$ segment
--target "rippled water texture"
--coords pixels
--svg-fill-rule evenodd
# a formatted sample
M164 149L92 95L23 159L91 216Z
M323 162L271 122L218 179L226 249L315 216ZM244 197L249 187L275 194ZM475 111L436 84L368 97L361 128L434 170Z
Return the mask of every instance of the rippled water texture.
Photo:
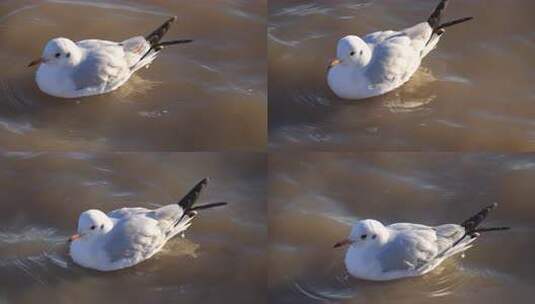
M347 101L337 98L328 88L326 82L326 70L329 60L335 56L336 41L344 35L353 34L361 35L378 30L403 28L425 20L439 0L344 0L292 1L274 0L270 2L268 28L269 80L268 84L270 143L273 148L299 148L348 151L481 150L494 149L516 151L526 151L535 149L535 99L534 82L535 20L532 13L535 9L535 2L523 0L500 1L494 0L450 1L445 20L471 15L475 16L475 20L449 29L436 50L425 59L419 72L402 88L383 96L361 101Z
M0 203L0 302L16 303L178 303L220 303L223 298L239 303L266 303L266 243L267 237L265 195L265 156L258 154L215 154L211 153L149 154L45 154L11 153L0 156ZM161 252L152 258L132 268L110 273L102 273L81 268L73 264L67 254L66 239L75 232L79 213L90 208L110 210L124 206L153 207L178 200L199 180L205 176L212 177L211 183L199 199L203 202L226 201L230 204L224 208L207 210L199 214L183 239L178 237L169 241Z
M535 295L533 288L535 281L535 213L533 180L535 176L535 155L462 154L434 153L424 155L412 153L342 154L320 153L316 154L278 154L270 159L269 196L270 254L269 281L271 303L486 303L529 303ZM445 262L424 277L385 282L371 282L350 278L346 272L343 261L345 251L332 248L333 244L347 236L354 221L366 218L375 218L386 224L397 222L414 222L432 225L447 223L459 223L492 202L499 202L499 207L488 217L485 226L509 225L513 230L484 234L466 254L465 258L458 256Z
M8 0L0 3L0 141L5 150L132 151L170 151L225 150L260 150L266 144L266 54L265 45L266 1L223 0L177 1L145 0L132 1ZM167 34L166 39L195 39L194 43L167 48L148 70L142 70L124 86L111 94L74 100L64 100L48 96L40 92L34 80L35 69L27 68L27 64L41 54L43 46L51 37L64 36L76 40L95 38L122 40L137 35L145 35L162 23L170 15L177 15L179 19Z

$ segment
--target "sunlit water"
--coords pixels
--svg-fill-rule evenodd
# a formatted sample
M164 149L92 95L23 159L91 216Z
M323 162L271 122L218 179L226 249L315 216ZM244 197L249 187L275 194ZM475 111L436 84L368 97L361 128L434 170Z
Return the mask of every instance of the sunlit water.
M0 261L0 302L15 303L153 303L220 303L221 299L243 303L266 303L266 243L267 237L265 195L265 156L258 154L170 153L88 154L84 153L56 154L9 153L0 156ZM199 199L203 202L228 201L228 206L201 212L183 238L177 237L169 241L160 253L135 267L111 273L103 273L82 268L74 264L68 255L67 238L75 232L79 213L90 208L96 208L107 211L126 206L154 207L179 200L201 177L212 177L211 183Z
M0 142L5 150L133 151L261 150L265 145L267 118L265 29L266 7L265 1L175 1L143 0L135 1L7 0L0 3ZM40 56L44 45L50 38L62 36L75 40L98 38L119 41L137 35L146 35L163 22L169 15L178 15L179 21L172 26L165 39L194 39L193 43L167 48L149 68L141 70L125 85L113 93L100 96L68 100L51 97L40 92L34 80L35 69L26 67L30 61Z
M269 278L270 298L273 303L484 303L529 302L535 295L532 287L535 282L535 265L532 261L535 250L535 214L532 198L535 193L531 181L535 176L535 155L459 154L438 153L424 155L415 153L339 154L326 153L292 154L284 153L270 158L269 191L269 225L270 229L269 258ZM372 282L354 279L347 274L343 261L345 249L332 249L333 244L347 236L353 223L358 219L375 218L386 224L397 222L412 222L434 225L449 223L459 223L492 202L499 202L499 207L487 218L486 226L510 225L511 231L484 234L466 254L448 260L425 276L388 282Z
M491 150L532 151L535 147L535 92L533 88L533 67L535 63L534 20L531 13L535 8L534 1L514 0L505 2L498 0L451 1L444 20L474 15L475 20L449 29L435 50L423 61L422 67L406 85L386 95L362 101L348 101L337 98L326 85L326 71L328 63L335 55L337 40L345 35L352 34L363 35L377 30L400 29L425 20L439 0L414 0L392 1L385 0L301 1L270 0L268 30L269 82L268 80L270 145L274 149L284 148L351 151L428 151Z

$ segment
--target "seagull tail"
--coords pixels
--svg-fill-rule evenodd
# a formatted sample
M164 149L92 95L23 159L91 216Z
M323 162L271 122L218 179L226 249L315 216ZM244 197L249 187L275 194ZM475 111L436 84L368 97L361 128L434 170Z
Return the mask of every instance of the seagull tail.
M439 28L440 24L441 24L442 14L446 7L448 2L448 0L441 0L440 2L427 20L428 24L432 27L434 31Z
M170 28L171 24L177 20L177 16L174 16L170 18L156 29L145 37L145 38L151 45L152 46L156 44L160 41Z
M510 230L511 228L507 226L503 226L501 227L483 227L477 228L474 230L477 234L478 233L493 231L497 231Z
M188 210L190 211L194 211L207 209L224 206L228 204L227 202L217 202L215 203L211 203L198 206L193 207Z
M193 206L198 199L203 189L207 186L209 180L208 178L204 178L198 182L177 204L184 210L184 212L191 210Z
M465 22L473 19L473 17L466 17L447 22L442 23L442 19L443 13L448 4L448 0L441 0L431 15L428 19L427 22L433 30L433 34L437 34L441 35L444 31L445 28Z
M176 226L184 222L183 219L186 218L186 221L191 221L196 215L198 210L203 210L227 205L227 202L218 202L195 206L194 205L197 201L203 189L207 186L209 180L208 178L204 178L196 184L177 204L183 209L183 213L181 217L177 221L175 225Z
M511 227L478 227L483 222L490 212L498 206L497 202L483 208L483 209L460 224L461 226L465 228L465 232L461 238L456 241L449 247L439 254L438 256L442 257L447 255L448 256L461 252L471 247L471 243L478 237L480 233L494 231L498 231L509 230ZM465 238L469 237L469 239Z
M436 32L440 32L444 30L445 28L449 27L462 23L463 23L471 20L475 18L473 17L469 16L471 17L465 17L453 20L439 25L436 31Z
M176 16L169 19L159 27L151 33L145 37L145 38L150 45L150 48L143 55L138 62L143 61L146 57L150 55L154 55L160 51L165 47L171 45L189 43L194 40L188 39L178 40L164 41L160 41L170 28L171 24L177 20Z
M486 218L490 212L498 206L497 202L484 208L476 214L472 216L460 224L466 229L466 235L474 236L478 233L491 231L506 230L510 229L510 227L496 227L490 228L478 227Z

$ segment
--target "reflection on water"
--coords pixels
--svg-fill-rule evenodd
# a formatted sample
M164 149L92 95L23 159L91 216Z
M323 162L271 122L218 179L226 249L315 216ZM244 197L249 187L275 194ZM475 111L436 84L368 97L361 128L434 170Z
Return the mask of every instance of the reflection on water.
M85 1L57 0L51 1L10 0L0 2L0 70L0 142L5 150L136 151L182 151L244 149L260 150L266 143L267 98L266 94L265 25L265 1L248 1L234 0L215 3L209 0L197 1L161 1L147 0L125 1ZM35 70L26 67L29 61L40 55L44 45L51 37L64 36L77 40L91 38L122 40L135 35L146 34L163 22L168 15L178 15L179 21L175 23L167 35L168 39L189 38L196 40L192 44L167 48L149 69L143 69L125 85L111 94L71 100L58 99L40 92L34 80Z
M531 261L535 251L535 215L531 199L535 194L531 181L535 176L535 155L464 154L446 153L378 153L356 154L321 153L280 153L270 158L269 187L269 223L270 227L269 262L269 279L270 297L273 303L428 303L500 303L508 301L522 303L530 300L535 294L531 287L535 281L535 266ZM352 223L362 218L376 218L387 224L398 222L414 222L432 225L461 222L487 204L496 201L501 205L487 220L487 226L511 225L513 230L503 233L489 233L482 236L466 254L446 261L430 273L422 277L385 282L373 282L355 279L347 273L343 262L345 250L333 249L332 244L348 235Z
M431 108L425 106L427 105L436 99L436 95L432 94L431 84L437 80L429 69L424 67L418 70L413 76L409 83L385 97L383 103L384 107L395 113L399 113L419 111Z
M103 153L97 154L81 153L53 154L16 152L0 156L0 264L0 301L5 300L9 303L72 303L73 299L80 303L143 303L166 302L195 303L221 303L221 298L240 303L263 303L266 297L265 270L267 236L265 202L265 158L262 154L218 153L128 153L123 154ZM178 200L200 179L207 176L213 179L201 197L203 202L228 201L228 206L204 212L198 216L183 238L177 237L169 241L162 251L149 260L129 269L108 273L102 273L82 268L73 263L68 255L67 238L75 233L79 213L92 207L107 211L125 206L155 207Z
M326 83L327 62L335 56L336 40L347 34L364 34L379 30L402 28L426 19L438 1L411 0L397 1L374 0L310 1L270 0L268 31L269 65L269 116L270 144L272 148L295 148L313 150L367 151L462 150L496 150L533 151L535 142L534 101L532 66L535 62L532 55L534 48L532 28L535 24L530 12L535 9L535 2L520 0L509 1L506 7L499 0L450 3L446 19L473 14L476 20L449 29L437 48L425 59L419 72L403 87L388 94L362 101L341 100L330 91Z
M294 287L295 291L308 298L314 300L321 302L339 302L358 303L358 301L376 301L378 300L389 301L388 299L403 299L409 303L417 299L427 299L427 300L444 297L447 298L455 297L455 292L465 284L470 284L470 274L463 276L464 269L451 260L449 260L435 269L433 272L419 279L411 279L392 282L373 282L358 280L351 277L343 268L342 264L333 262L332 267L324 272L325 277L321 278L317 278L313 281L294 282ZM382 295L386 290L388 290L388 295ZM333 274L338 274L330 279Z

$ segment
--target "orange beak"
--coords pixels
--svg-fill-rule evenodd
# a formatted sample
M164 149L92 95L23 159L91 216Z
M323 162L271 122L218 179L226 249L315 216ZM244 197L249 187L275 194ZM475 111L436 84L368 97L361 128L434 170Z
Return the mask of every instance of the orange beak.
M34 60L28 64L28 67L30 67L46 62L43 58L39 58L35 60Z
M69 243L81 238L81 235L77 234L72 235L69 239L68 238Z
M345 239L341 241L336 243L333 247L333 248L337 248L342 247L353 244L354 242L354 241L347 239Z
M335 66L341 63L342 62L338 59L335 59L331 61L328 66L328 70L329 70Z

